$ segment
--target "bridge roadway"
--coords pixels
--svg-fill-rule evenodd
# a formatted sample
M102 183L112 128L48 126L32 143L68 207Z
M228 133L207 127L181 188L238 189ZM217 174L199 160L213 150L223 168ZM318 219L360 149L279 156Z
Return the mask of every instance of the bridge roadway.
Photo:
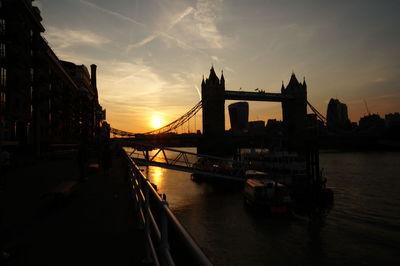
M46 159L37 160L17 154L13 154L14 161L9 173L6 189L0 192L1 201L0 238L0 251L5 251L11 255L8 259L0 258L0 265L132 265L140 265L144 257L143 244L144 240L143 231L139 230L137 224L137 218L133 214L126 177L124 162L119 154L113 153L113 166L108 176L103 175L103 171L92 167L88 173L86 182L77 182L78 172L74 150L48 154ZM66 194L71 193L65 198L56 195L64 188ZM96 162L95 152L91 152L90 163ZM73 184L69 188L67 184Z
M282 102L288 100L294 99L293 97L279 93L259 92L237 91L233 91L225 90L225 100L238 100L255 101L259 101L278 102Z

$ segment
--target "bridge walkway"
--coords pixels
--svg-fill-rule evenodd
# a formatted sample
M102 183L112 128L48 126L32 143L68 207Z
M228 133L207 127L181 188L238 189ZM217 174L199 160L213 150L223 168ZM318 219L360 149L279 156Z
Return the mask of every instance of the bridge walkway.
M128 186L124 171L126 165L117 153L113 153L113 166L108 176L103 175L102 169L91 168L86 182L76 183L78 175L75 152L67 152L57 158L53 155L46 159L37 160L26 163L21 160L10 169L6 188L0 194L0 250L5 251L11 255L8 259L0 258L0 264L7 265L140 265L144 257L144 236L142 231L138 229L129 197ZM58 198L54 193L60 184L76 184L67 198Z
M143 143L126 140L118 140L121 146L125 147L128 156L138 164L143 165L155 166L174 170L187 172L210 177L214 179L244 182L244 174L248 167L247 163L218 157L201 154L199 154L177 149L163 147L159 147ZM196 162L202 162L199 164Z

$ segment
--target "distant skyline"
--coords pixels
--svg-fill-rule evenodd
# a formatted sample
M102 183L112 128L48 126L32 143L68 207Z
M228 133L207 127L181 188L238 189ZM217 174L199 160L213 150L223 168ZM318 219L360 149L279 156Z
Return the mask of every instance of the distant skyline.
M350 120L356 122L366 113L365 100L371 113L378 113L382 116L387 113L400 111L400 37L398 33L400 1L284 1L194 0L190 1L176 0L172 1L162 0L121 0L117 1L95 0L38 0L33 3L40 8L46 31L44 35L60 59L88 66L93 63L98 66L98 86L100 103L107 109L107 119L112 127L133 132L144 132L152 129L152 124L168 123L186 112L199 101L202 75L208 76L212 64L218 74L224 69L227 90L240 89L253 91L257 88L279 93L282 81L287 84L293 70L301 82L305 76L308 87L308 100L325 115L329 98L336 98L348 105ZM250 120L282 119L280 104L250 102ZM201 124L201 115L197 116L197 129ZM226 117L226 128L230 127L228 114ZM226 112L231 101L226 101Z

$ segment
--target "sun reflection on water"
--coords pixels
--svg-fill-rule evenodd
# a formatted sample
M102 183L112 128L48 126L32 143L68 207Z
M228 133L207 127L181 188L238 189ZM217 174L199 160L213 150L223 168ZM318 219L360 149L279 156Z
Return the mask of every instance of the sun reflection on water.
M167 171L163 168L159 167L149 167L149 174L148 176L151 182L157 185L158 189L162 188L164 183L165 171Z

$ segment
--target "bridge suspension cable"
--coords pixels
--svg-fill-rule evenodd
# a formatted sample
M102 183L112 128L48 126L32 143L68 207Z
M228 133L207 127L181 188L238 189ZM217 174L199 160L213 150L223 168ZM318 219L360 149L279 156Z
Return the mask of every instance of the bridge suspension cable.
M132 137L136 135L137 134L121 130L114 128L110 128L110 133L111 133L118 136L128 137Z
M186 113L177 119L170 123L162 127L142 134L146 135L159 134L167 133L173 131L182 126L197 114L197 113L202 107L202 101L200 101ZM116 135L121 136L131 137L136 135L139 133L135 133L119 130L120 129L111 128L110 130L112 134Z
M145 133L143 133L147 135L152 134L158 134L167 133L177 129L178 128L187 122L194 116L196 115L198 111L202 108L202 101L199 101L195 106L186 113L177 119L170 123L158 129L153 130Z
M327 122L327 120L325 116L324 116L313 106L307 101L308 106L310 107L312 111L316 114L317 118L319 118L319 120L323 122L326 126Z

